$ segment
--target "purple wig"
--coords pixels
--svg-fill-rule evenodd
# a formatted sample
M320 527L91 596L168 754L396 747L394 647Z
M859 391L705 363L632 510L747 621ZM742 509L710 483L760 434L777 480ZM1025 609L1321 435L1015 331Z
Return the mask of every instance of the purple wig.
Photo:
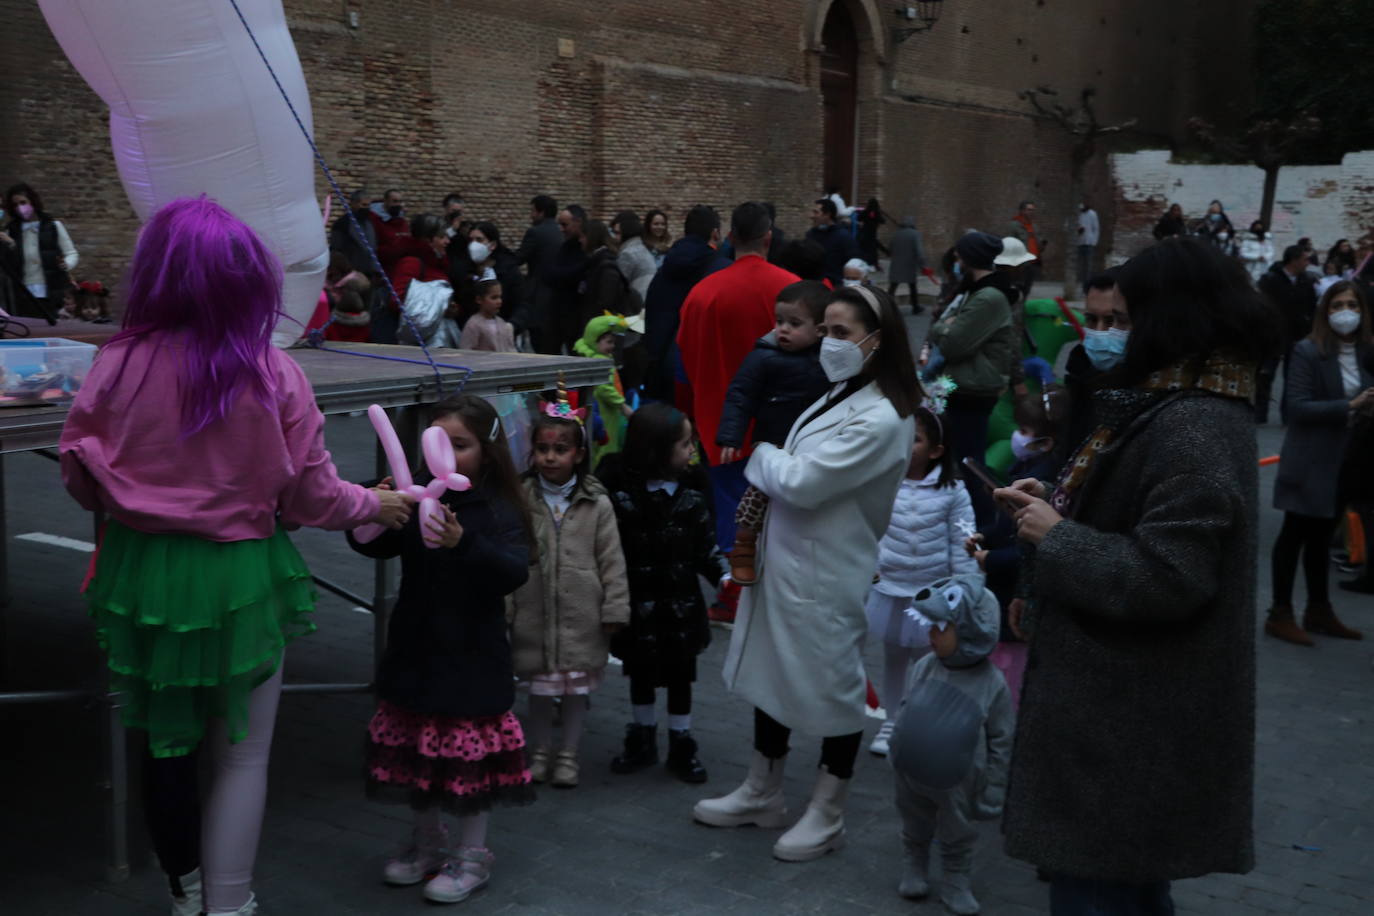
M283 271L278 259L249 227L209 197L175 199L157 211L140 233L128 281L123 328L111 341L140 338L159 331L182 332L184 347L179 375L182 389L181 434L188 437L226 416L245 390L251 388L260 402L270 406L276 383L267 363L272 331L280 318Z

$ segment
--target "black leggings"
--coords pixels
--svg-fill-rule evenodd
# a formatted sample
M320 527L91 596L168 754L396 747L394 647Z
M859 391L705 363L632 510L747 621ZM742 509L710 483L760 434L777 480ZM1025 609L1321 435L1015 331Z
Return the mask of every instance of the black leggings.
M688 681L667 684L667 709L669 715L690 715L692 706L692 683ZM656 701L655 685L653 679L632 677L630 681L630 696L633 705L654 705Z
M187 875L201 865L201 814L198 784L199 756L198 750L184 756L156 758L145 748L142 768L143 806L154 850L164 871L171 877Z
M1283 524L1272 551L1273 600L1275 605L1291 605L1300 552L1306 580L1309 605L1328 605L1329 557L1330 540L1339 520L1338 518L1318 518L1286 511Z
M851 734L823 738L820 764L836 777L843 779L851 779L862 740L862 731ZM756 708L754 746L759 753L771 760L780 759L788 753L790 730L761 710Z

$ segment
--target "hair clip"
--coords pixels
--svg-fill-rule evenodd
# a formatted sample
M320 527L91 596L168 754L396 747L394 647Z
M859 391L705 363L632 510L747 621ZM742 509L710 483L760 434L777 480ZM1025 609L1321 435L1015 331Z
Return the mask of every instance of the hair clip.
M499 416L494 417L492 426L488 436L488 442L495 442L500 431L500 425Z
M939 376L925 385L926 396L922 401L921 406L927 409L938 417L946 411L948 398L959 386L948 374Z

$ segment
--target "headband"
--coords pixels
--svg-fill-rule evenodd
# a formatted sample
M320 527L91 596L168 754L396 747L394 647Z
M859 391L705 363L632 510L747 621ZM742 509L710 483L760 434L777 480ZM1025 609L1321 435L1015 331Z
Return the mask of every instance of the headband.
M845 289L853 290L859 294L868 305L873 313L878 323L881 327L882 311L880 303L873 291L867 287L863 286L853 286Z
M587 411L583 409L572 409L568 396L563 373L560 371L557 382L557 400L552 402L544 402L541 406L542 413L551 418L573 422L578 425L581 441L585 446L586 434L584 422Z

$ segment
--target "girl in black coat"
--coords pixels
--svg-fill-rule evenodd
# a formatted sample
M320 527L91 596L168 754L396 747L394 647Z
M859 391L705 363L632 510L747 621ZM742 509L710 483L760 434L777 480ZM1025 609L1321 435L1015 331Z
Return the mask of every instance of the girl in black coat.
M367 762L368 795L408 800L416 814L411 842L384 869L386 883L410 886L437 872L423 893L432 902L459 902L488 882L492 856L486 848L487 814L493 802L524 803L534 798L521 727L513 712L513 670L503 600L527 580L530 557L530 526L522 492L496 411L483 399L461 394L435 405L432 423L450 435L458 471L474 482L471 491L447 493L440 499L444 521L424 520L417 511L406 526L362 545L350 534L352 549L372 558L402 558L400 595L391 616L387 647L378 676L378 708L370 723ZM442 809L458 815L460 836L450 837L439 816ZM433 477L425 472L415 478L422 485Z
M627 726L624 753L613 760L612 770L624 774L658 763L655 688L664 687L668 690L669 734L668 769L686 782L704 782L708 775L696 757L696 743L690 736L691 686L696 678L696 657L711 641L699 576L718 586L728 570L718 547L703 475L694 474L691 465L696 452L692 425L682 412L662 403L650 403L630 416L623 453L605 457L596 473L606 487L615 510L629 578L631 617L629 625L613 637L610 651L622 660L629 680L635 720Z

